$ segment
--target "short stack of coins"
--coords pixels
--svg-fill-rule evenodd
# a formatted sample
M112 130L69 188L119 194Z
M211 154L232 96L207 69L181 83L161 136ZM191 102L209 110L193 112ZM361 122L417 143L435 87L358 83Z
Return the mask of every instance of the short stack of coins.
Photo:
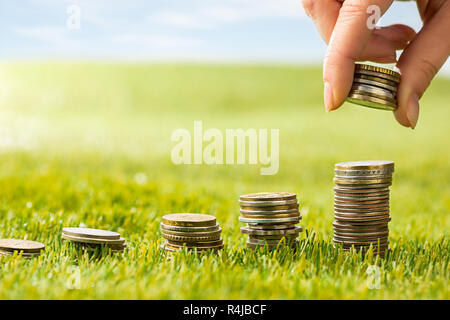
M45 249L45 245L41 243L33 241L28 240L14 239L0 239L0 256L7 256L20 255L25 258L30 258L34 257L39 256L44 249Z
M334 200L334 215L335 221L333 222L334 236L333 240L335 244L342 245L343 249L348 251L353 247L364 252L372 245L374 252L382 256L389 250L388 245L389 232L388 225L390 218L389 200L390 194L389 188L392 183L392 175L394 171L394 162L390 161L355 161L351 162L344 162L335 164L335 174L334 181L336 185L334 189L335 193Z
M241 232L248 235L247 248L254 249L261 247L266 247L271 251L283 243L294 248L298 242L297 238L302 228L295 225L300 222L301 218L299 210L299 204L295 193L281 192L275 193L259 193L244 195L240 196L239 202L240 206L240 214L239 221L247 224L249 226L241 228Z
M77 244L82 248L90 251L94 251L96 249L100 249L103 247L114 252L123 252L127 246L125 239L121 237L119 233L107 230L95 229L89 228L67 227L68 228L63 228L62 237L64 239Z
M397 88L400 81L400 74L392 70L376 66L361 64L356 64L353 83L351 90L347 98L347 101L356 104L372 108L394 111L397 107Z
M170 214L163 216L162 221L160 226L161 228L162 237L166 240L163 246L167 252L173 252L185 248L189 250L205 251L212 250L219 250L223 249L224 245L221 235L221 229L214 216L205 214L185 213L178 213L176 214Z

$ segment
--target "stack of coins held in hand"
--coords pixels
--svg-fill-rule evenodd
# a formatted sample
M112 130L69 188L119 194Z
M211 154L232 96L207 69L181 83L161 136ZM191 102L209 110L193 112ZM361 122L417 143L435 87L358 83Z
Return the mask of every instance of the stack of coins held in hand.
M334 213L335 221L333 222L334 236L333 240L335 244L342 244L344 250L349 250L353 245L355 249L361 250L364 252L372 245L374 252L383 255L388 248L388 239L389 235L388 224L390 220L389 207L389 188L392 182L392 174L394 170L394 162L390 161L355 161L339 163L335 165L335 181Z
M400 81L400 74L392 70L376 66L361 64L356 64L354 78L352 88L347 98L347 101L356 104L372 108L394 111L397 107L397 88Z
M104 247L111 250L111 252L123 252L127 245L124 238L121 237L119 233L111 231L98 229L84 228L71 227L69 228L63 228L62 237L64 239L75 243L79 245L84 249L88 250L93 251L98 248L100 249Z
M34 257L39 256L44 249L45 249L45 245L41 243L33 241L16 239L0 239L0 256L12 256L15 254L20 255L25 258L30 258Z
M161 230L162 235L166 240L163 246L164 246L165 250L171 252L179 250L185 247L189 250L205 251L210 250L221 250L224 246L221 236L221 230L214 216L204 214L182 213L176 214L169 214L162 217Z
M301 219L299 211L299 204L295 193L280 192L276 193L259 193L244 195L240 196L239 202L240 206L240 214L239 221L248 224L248 226L241 228L241 233L250 235L247 244L248 248L253 249L267 246L270 251L284 243L289 246L294 247L298 242L297 238L302 229L295 225L299 223Z

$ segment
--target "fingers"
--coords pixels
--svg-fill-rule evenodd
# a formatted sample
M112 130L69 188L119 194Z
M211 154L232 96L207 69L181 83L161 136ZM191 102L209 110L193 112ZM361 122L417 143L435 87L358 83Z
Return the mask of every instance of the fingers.
M429 19L422 29L414 39L407 47L402 54L398 63L398 67L401 72L401 80L398 93L398 108L395 113L396 120L403 125L415 128L418 119L419 111L419 100L435 75L445 62L450 54L450 2L446 1L439 10L437 10L433 17Z
M320 34L324 41L328 44L330 38L334 28L341 7L341 3L335 0L302 0L302 4L306 13L313 21Z
M399 24L383 27L379 29L374 29L372 36L377 35L384 37L387 40L391 42L394 47L398 50L400 49L404 49L409 42L416 36L415 30L408 26Z
M382 47L376 47L370 42L371 47L367 47L373 30L369 29L367 23L370 16L366 11L373 1L367 0L347 0L342 4L336 24L333 30L324 64L324 72L323 76L325 84L324 94L325 106L328 111L336 109L344 102L353 82L354 64L360 57L364 57L363 53L364 49L369 50L383 50L383 52L378 52L378 56L388 60L395 61L395 56L388 53L393 50L391 45L387 45L387 39L379 35L376 36L376 42ZM389 7L394 0L379 0L377 3L381 16Z

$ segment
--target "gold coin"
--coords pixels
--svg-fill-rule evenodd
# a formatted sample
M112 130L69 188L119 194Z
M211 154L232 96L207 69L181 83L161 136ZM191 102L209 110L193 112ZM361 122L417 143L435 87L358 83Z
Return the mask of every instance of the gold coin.
M172 240L166 239L168 244L172 245L173 246L181 246L185 245L188 247L212 247L223 244L223 239L219 237L219 240L215 240L207 241L206 240L202 241L184 241Z
M244 195L240 196L240 200L243 201L282 201L296 199L296 195L295 193L285 192L263 192L261 193L256 193Z
M161 232L164 235L174 236L183 237L213 237L220 236L222 230L219 228L220 229L215 231L209 232L180 232L169 230L162 229Z
M292 239L296 239L298 236L298 232L297 234L289 235L250 235L249 237L250 239L261 240L279 240L279 241L284 238L287 241L291 241Z
M120 238L120 234L116 232L106 230L87 228L69 227L65 227L67 228L63 228L63 233L72 236L85 238L106 239L111 240L118 239Z
M216 218L211 215L202 214L184 213L178 213L176 214L170 214L163 216L162 220L165 225L173 226L194 227L207 227L216 225Z
M185 233L188 232L200 233L205 232L215 232L219 230L220 230L219 224L216 223L216 225L207 227L191 227L175 226L165 225L165 224L161 222L160 226L162 230L169 231Z
M75 242L83 243L100 244L122 244L126 243L124 238L114 239L109 240L107 239L101 239L89 238L79 237L68 235L64 233L63 232L62 237L63 239Z
M201 237L193 237L189 236L189 237L178 236L174 236L169 234L164 234L163 232L162 236L166 239L172 241L195 243L207 241L216 241L220 239L222 239L221 238L220 234L216 235L217 236Z
M33 241L28 240L14 239L0 239L0 250L5 251L23 251L23 253L40 253L42 249L43 250L45 249L45 245L41 243Z
M221 243L216 244L212 245L199 245L181 244L175 244L171 242L167 241L169 242L166 242L166 247L177 250L185 247L188 249L207 250L218 250L223 248L224 246L223 242Z
M394 163L393 161L381 160L368 160L364 161L352 161L336 163L335 165L335 169L342 170L360 170L385 169L389 169L387 168L394 170Z
M299 233L303 231L301 227L295 227L291 229L271 230L256 230L252 228L248 227L242 227L241 229L241 233L251 235L258 235L265 236L274 235L283 236L299 234Z
M399 82L401 77L400 73L397 72L392 70L381 67L371 65L363 64L355 64L355 73L363 73L363 74L367 71L371 72L376 73L378 77L385 78L389 80L391 80L395 82Z
M257 212L261 211L265 211L269 212L283 210L291 210L295 209L298 210L299 206L298 204L294 204L292 205L285 205L266 207L258 207L242 206L241 204L241 211L243 210L247 212L253 211L257 211Z
M378 83L375 85L381 86L392 91L394 91L398 90L398 83L387 79L376 76L373 76L365 74L360 73L355 75L354 82L359 82L362 80L367 80L372 82L373 83Z
M363 95L350 92L350 93L346 99L346 101L347 101L354 104L363 106L376 109L391 111L393 111L397 109L397 105L396 103L392 103L384 99L381 99L364 94Z
M241 217L243 218L254 219L272 219L287 218L291 218L298 217L300 216L298 212L297 213L283 214L276 214L270 215L266 214L262 215L250 214L245 214L241 213Z

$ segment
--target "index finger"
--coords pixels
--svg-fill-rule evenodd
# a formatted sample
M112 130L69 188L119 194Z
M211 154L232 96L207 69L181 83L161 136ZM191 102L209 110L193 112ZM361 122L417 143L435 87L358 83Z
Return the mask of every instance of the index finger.
M373 29L369 28L369 22L374 18L374 14L378 13L381 17L391 5L394 0L345 0L342 5L336 24L331 37L324 63L323 77L325 84L325 103L327 110L332 110L338 108L345 100L353 82L354 64L365 48L371 36ZM374 12L369 11L368 9L374 9Z

